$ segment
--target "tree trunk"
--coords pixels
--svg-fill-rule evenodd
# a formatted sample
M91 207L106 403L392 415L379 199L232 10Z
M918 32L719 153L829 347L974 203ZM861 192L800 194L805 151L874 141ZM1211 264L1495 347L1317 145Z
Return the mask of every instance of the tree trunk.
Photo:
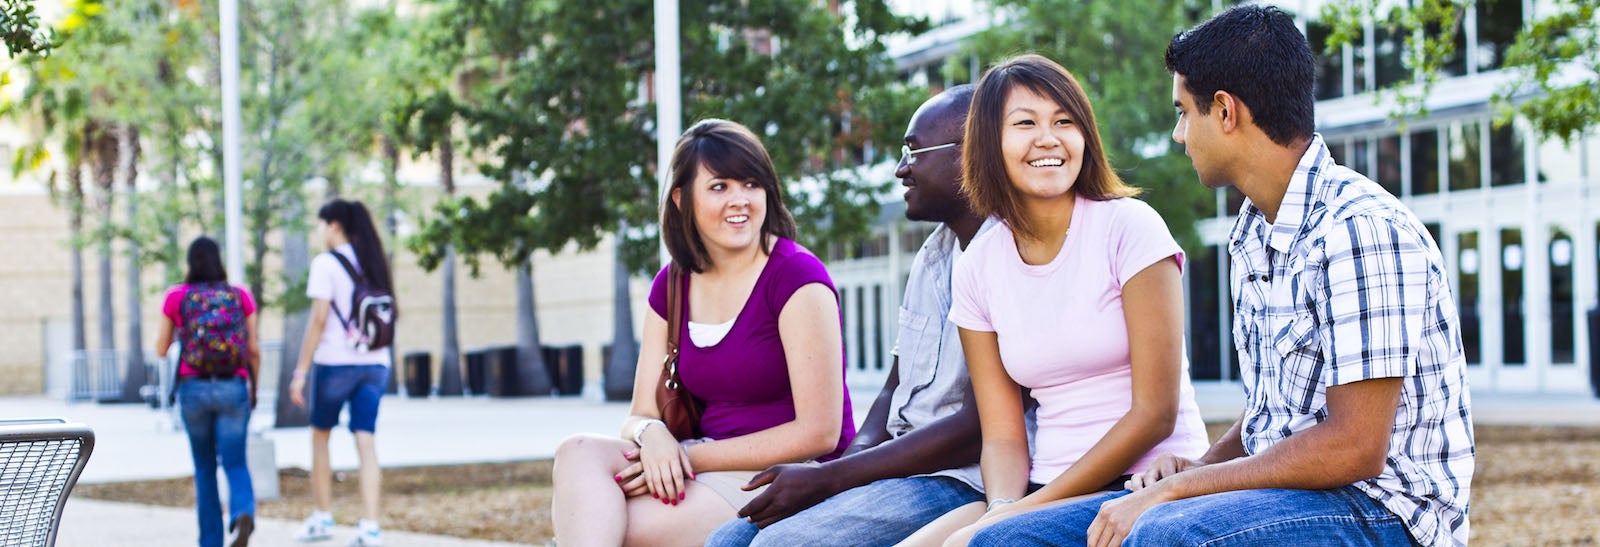
M445 256L442 266L442 345L440 359L439 396L457 396L462 394L462 378L457 316L455 270L456 255L454 244L447 244ZM454 151L452 142L447 134L439 146L441 186L447 199L454 198L455 188L453 173Z
M459 344L457 319L455 270L456 254L454 244L447 244L444 260L441 265L442 275L442 345L440 357L440 374L438 396L459 396L463 394L463 384L462 363Z
M639 350L639 346L634 334L632 315L630 276L623 259L623 234L627 234L627 225L624 221L616 234L614 253L614 334L608 361L604 364L603 387L606 401L626 401L631 400Z
M399 152L395 138L386 132L381 139L382 152L385 165L385 185L383 202L385 227L388 244L388 261L392 266L395 262L395 250L400 244L397 233L398 193L398 175ZM388 391L395 393L402 363L398 358L395 344L389 344L388 351L391 365Z
M290 400L289 389L302 347L309 320L309 309L305 304L305 299L288 294L284 301L302 303L292 309L285 308L281 347L278 366L278 382L274 426L280 428L305 426L309 424L309 408L295 405ZM309 265L308 235L304 215L304 199L298 190L285 193L286 198L282 212L285 230L285 239L283 245L283 257L284 279L294 281L306 279Z
M115 367L118 361L115 356L116 342L113 291L112 213L114 202L114 184L119 142L108 125L92 121L91 166L97 196L95 213L101 218L97 233L99 278L98 347L111 359L99 361L102 367L109 366ZM113 381L116 371L101 369L94 372L96 380L91 383L96 399L101 401L109 393L117 393L109 400L115 400L121 397L119 386L105 385Z
M137 238L129 237L128 242L128 271L129 357L122 390L122 400L129 402L141 401L140 389L149 381L144 357L145 351L142 329L142 299L144 295L141 284L140 246ZM138 163L141 152L137 127L124 126L122 134L122 144L124 148L125 176L124 186L127 190L127 221L130 227L136 225L138 212L137 187Z
M552 386L543 358L536 313L532 273L532 257L518 269L516 290L517 296L517 375L520 385L516 392L520 395L548 395Z
M95 124L93 172L98 195L97 213L100 217L100 230L97 236L99 252L99 347L103 350L114 352L116 348L115 324L113 294L112 214L114 202L115 178L118 156L118 140L107 125Z
M87 350L84 287L84 271L82 246L84 202L85 196L83 191L82 168L87 141L88 129L86 125L78 152L69 154L69 164L66 171L69 197L69 223L71 255L71 293L73 350L81 352Z

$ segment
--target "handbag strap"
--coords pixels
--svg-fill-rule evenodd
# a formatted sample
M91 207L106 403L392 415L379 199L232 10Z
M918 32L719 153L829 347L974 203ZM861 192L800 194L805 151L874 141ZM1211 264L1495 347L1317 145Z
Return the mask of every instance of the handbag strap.
M683 272L677 264L673 263L669 265L668 289L667 293L668 329L667 351L663 364L667 369L669 380L668 389L675 389L682 384L678 377L677 364L680 347L683 304Z

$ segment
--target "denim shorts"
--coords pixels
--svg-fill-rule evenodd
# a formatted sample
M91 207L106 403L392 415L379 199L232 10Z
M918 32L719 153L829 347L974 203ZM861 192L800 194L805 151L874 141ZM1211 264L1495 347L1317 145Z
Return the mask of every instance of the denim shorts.
M314 376L310 422L315 429L330 430L338 424L340 411L349 402L349 429L353 432L374 432L380 400L387 386L390 368L382 364L366 365L326 365L316 364L313 368Z

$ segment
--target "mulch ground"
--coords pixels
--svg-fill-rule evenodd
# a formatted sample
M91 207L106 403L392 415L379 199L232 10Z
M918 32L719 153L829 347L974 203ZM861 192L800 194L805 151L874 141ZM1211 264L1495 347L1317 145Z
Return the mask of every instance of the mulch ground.
M1477 427L1478 467L1472 486L1472 544L1477 545L1600 545L1600 429L1504 426ZM544 543L550 538L551 461L541 461L384 469L384 527L424 533L493 540ZM194 505L192 482L187 479L80 485L73 494L89 498L181 507ZM281 499L258 504L258 513L267 518L301 519L311 511L308 473L299 469L280 470ZM337 473L334 488L334 515L351 525L361 510L355 473ZM1226 426L1213 426L1213 437Z

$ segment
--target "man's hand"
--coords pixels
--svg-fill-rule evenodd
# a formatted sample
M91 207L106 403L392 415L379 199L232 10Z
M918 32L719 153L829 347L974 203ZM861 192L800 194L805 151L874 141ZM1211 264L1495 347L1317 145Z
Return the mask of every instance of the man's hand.
M1168 453L1159 456L1146 471L1134 475L1125 483L1125 488L1132 491L1138 491L1151 486L1159 481L1185 471L1206 465L1200 461L1181 457Z
M782 464L771 467L753 477L742 489L749 491L764 485L769 485L765 491L753 499L739 511L738 516L747 519L762 528L802 511L838 493L841 489L834 483L833 478L816 463Z
M1092 547L1118 547L1128 537L1138 518L1155 505L1169 501L1165 495L1166 488L1155 487L1143 489L1126 496L1105 502L1087 531L1088 545Z

